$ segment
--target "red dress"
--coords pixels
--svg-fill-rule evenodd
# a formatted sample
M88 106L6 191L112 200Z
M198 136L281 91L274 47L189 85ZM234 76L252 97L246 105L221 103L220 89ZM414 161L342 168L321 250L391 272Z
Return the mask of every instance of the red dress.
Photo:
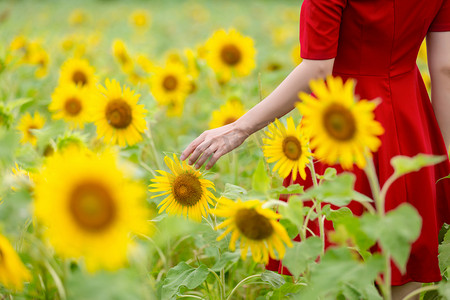
M319 60L335 58L333 76L357 79L356 92L363 99L373 99L379 97L383 100L375 111L376 119L385 127L385 134L381 136L382 145L374 157L375 164L381 186L394 172L389 162L392 157L398 155L414 156L419 153L439 155L447 155L447 151L430 102L426 88L416 64L416 60L419 48L427 33L431 31L450 31L450 0L304 0L301 11L300 26L301 58ZM450 179L436 181L450 173L450 164L446 161L433 167L429 167L402 177L394 183L387 194L386 203L386 210L390 210L405 202L412 204L419 212L423 220L422 230L419 239L413 244L405 275L401 273L392 263L392 285L401 285L411 281L432 282L441 280L438 262L438 232L444 222L450 223ZM355 189L371 196L369 184L364 172L355 166L353 171L357 177ZM286 273L279 261L271 260L266 268L276 271ZM360 214L364 211L358 203L352 202L349 206L355 214ZM304 181L298 175L295 182L307 186L311 186L311 178ZM317 174L322 174L327 166L316 162ZM292 183L290 176L283 181L285 186ZM326 230L332 230L332 224L326 223Z

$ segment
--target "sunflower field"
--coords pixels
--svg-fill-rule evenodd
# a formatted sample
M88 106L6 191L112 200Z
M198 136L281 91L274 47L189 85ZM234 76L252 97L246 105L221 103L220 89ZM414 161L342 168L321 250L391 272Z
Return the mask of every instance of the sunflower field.
M390 260L401 270L405 269L411 245L419 235L421 220L416 210L406 203L385 214L384 201L389 185L405 174L449 158L424 155L394 158L392 162L395 172L383 187L378 184L370 155L380 147L379 136L385 131L374 118L375 101L355 100L354 81L330 77L325 81L313 81L310 86L316 97L305 94L298 95L302 101L293 112L251 136L242 146L224 156L211 168L196 168L181 158L183 150L204 131L231 124L270 93L301 60L298 42L298 22L301 0L269 1L145 0L0 1L0 269L0 299L7 299L316 299L390 299ZM450 233L445 225L441 230L440 263L443 282L424 285L412 295L421 294L424 299L450 298L450 286L447 282L450 259ZM314 157L349 170L356 165L367 173L374 199L354 191L355 175L329 168L322 174L314 172ZM283 187L283 179L290 176L311 179L311 188L296 184ZM422 47L417 61L429 88L425 47ZM352 200L364 207L364 213L357 217L346 207ZM317 122L323 109L330 110L335 117L329 122ZM334 226L334 231L325 237L326 226ZM335 140L350 140L345 146ZM383 251L370 251L378 245Z

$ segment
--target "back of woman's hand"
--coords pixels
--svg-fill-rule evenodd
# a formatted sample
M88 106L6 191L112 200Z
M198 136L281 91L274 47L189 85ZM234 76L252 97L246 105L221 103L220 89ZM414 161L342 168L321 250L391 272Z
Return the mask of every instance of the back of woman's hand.
M188 163L191 165L195 163L195 168L199 168L210 158L206 166L206 169L210 169L220 157L241 145L249 135L248 133L236 126L236 122L217 128L205 131L198 137L188 145L179 159L184 160L189 157Z

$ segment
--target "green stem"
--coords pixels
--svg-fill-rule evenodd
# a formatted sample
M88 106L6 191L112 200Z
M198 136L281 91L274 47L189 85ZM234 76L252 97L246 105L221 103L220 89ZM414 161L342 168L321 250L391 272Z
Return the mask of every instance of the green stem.
M147 133L147 137L148 135L150 145L153 152L154 158L157 166L159 170L162 170L162 167L159 158L158 153L156 149L156 147L154 143L151 131L151 127L149 126Z
M366 156L366 160L367 164L364 170L366 174L372 191L372 195L375 201L376 211L380 218L383 218L385 215L385 193L381 193L377 175L374 164L372 159ZM382 249L384 253L385 261L385 269L383 281L383 286L382 290L383 294L385 300L391 300L391 276L390 253Z
M223 286L221 278L218 276L216 272L209 268L208 267L208 271L213 274L216 278L219 284L219 287L220 299L223 299L224 291L224 286Z
M410 293L403 298L403 300L407 300L410 299L416 295L418 295L422 293L422 292L433 291L431 290L436 290L440 287L437 285L428 285L430 286L425 286L415 290Z
M236 151L232 151L232 155L234 172L234 185L238 185L239 175L239 168L238 159Z
M198 297L200 296L190 295L181 295L177 297L180 298L191 298L204 300L206 298Z
M54 281L56 286L61 300L65 300L66 298L66 294L64 286L60 278L56 272L48 262L49 261L44 261L44 264L47 269L52 277Z
M325 236L324 223L324 219L322 211L322 206L320 202L312 200L315 202L317 215L319 220L319 225L320 237L322 241L322 256L325 252ZM313 161L311 158L309 161L309 167L311 172L311 176L313 180L313 184L315 188L318 186L317 178Z
M136 233L140 236L146 239L151 242L158 253L164 265L167 270L169 269L169 265L168 265L166 257L160 247L156 244L154 240L148 236L141 233Z
M234 288L228 296L226 300L230 300L232 295L233 295L236 290L247 281L248 281L254 278L258 278L261 277L261 274L256 274L247 277L240 281Z

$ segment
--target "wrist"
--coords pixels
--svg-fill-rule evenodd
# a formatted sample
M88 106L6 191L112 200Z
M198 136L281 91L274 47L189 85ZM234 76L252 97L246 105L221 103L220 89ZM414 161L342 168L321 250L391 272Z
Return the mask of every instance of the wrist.
M239 133L242 134L246 138L255 132L254 128L244 120L243 119L242 117L231 124L232 125L234 130Z

